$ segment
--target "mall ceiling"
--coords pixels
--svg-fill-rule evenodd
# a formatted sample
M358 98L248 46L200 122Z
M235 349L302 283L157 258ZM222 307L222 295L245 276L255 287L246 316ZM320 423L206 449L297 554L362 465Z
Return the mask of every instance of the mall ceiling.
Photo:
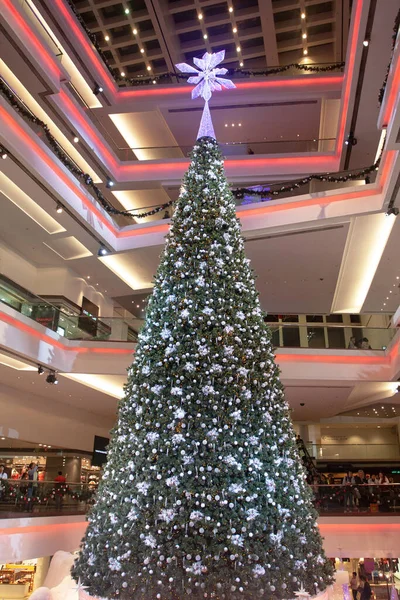
M298 62L302 59L312 59L313 63L342 61L345 57L351 0L125 0L72 0L73 5L88 29L94 34L110 65L126 77L157 75L175 71L174 64L189 60L205 51L213 52L226 49L225 65L231 68L255 68L262 68Z

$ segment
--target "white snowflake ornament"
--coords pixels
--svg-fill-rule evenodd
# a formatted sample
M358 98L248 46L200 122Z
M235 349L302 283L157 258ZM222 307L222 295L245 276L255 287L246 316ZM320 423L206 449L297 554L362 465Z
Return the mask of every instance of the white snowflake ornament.
M215 53L205 53L202 58L193 58L193 62L199 69L185 63L180 63L175 66L183 73L193 73L196 75L187 79L188 83L197 85L192 91L192 100L200 96L205 100L205 104L197 137L197 139L204 136L208 136L215 139L215 135L208 104L213 92L220 91L224 88L229 89L233 89L237 86L230 80L220 76L225 74L229 71L225 68L216 68L218 64L224 60L225 54L225 50Z

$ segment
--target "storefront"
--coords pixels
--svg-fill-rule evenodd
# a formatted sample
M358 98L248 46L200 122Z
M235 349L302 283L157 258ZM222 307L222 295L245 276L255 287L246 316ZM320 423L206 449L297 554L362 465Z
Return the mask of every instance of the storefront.
M43 558L32 559L15 563L0 564L0 598L3 600L22 600L29 597L35 589L42 586L48 570L50 561L50 557L41 557Z

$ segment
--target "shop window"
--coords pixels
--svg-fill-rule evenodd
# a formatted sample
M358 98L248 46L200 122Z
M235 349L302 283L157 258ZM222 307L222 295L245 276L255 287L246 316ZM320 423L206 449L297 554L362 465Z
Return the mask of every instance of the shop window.
M327 315L326 318L326 322L329 323L343 323L343 319L342 315L338 314L333 314L331 315Z
M321 315L306 315L306 321L308 322L323 323L323 316Z
M300 333L298 327L283 327L283 347L300 347Z

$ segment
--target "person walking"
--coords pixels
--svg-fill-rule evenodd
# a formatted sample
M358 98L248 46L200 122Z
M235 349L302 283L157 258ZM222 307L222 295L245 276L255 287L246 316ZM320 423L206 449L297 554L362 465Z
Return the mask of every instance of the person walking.
M361 592L360 599L361 600L369 600L371 599L372 591L371 587L365 576L361 575L360 578L360 586L359 591Z
M27 493L27 497L26 510L29 512L33 512L34 501L34 497L37 491L38 467L37 463L32 462L29 466L28 471L28 477L29 483Z
M359 583L358 579L357 574L358 573L354 572L352 573L352 577L350 581L350 586L352 591L353 599L353 600L357 600L357 596L359 588Z

